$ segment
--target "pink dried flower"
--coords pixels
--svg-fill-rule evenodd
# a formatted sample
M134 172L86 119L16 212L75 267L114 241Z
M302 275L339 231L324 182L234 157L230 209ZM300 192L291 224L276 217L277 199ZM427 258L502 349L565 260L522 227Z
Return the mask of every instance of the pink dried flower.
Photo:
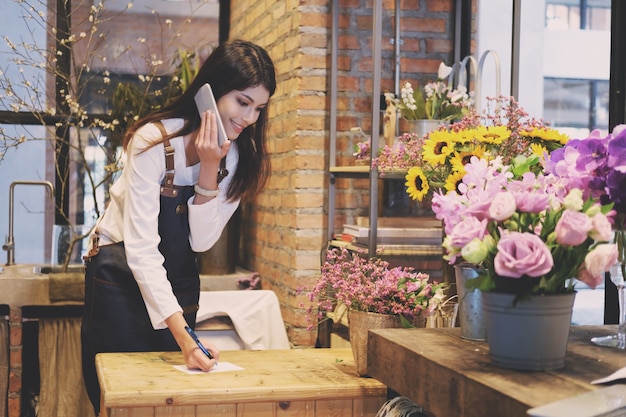
M344 304L348 309L386 314L401 315L411 323L416 316L428 317L444 299L444 291L447 287L447 283L430 282L428 274L417 272L411 267L390 267L389 263L379 258L366 259L345 249L332 249L327 252L326 260L322 266L320 278L312 289L300 288L297 293L306 293L313 305L306 307L307 320L316 315L318 319L324 319L324 313L334 311L337 305ZM313 322L308 328L314 328Z

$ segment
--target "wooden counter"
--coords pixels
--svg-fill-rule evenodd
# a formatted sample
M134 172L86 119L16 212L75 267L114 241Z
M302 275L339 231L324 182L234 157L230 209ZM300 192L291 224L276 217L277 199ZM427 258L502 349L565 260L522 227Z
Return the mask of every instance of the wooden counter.
M602 387L589 384L593 380L610 375L619 368L626 366L626 354L622 350L599 347L590 342L591 337L616 333L618 326L572 326L564 368L556 371L536 372L523 372L503 369L492 365L489 359L487 342L470 341L460 338L460 329L386 329L370 331L368 345L368 374L386 384L391 389L409 398L431 412L437 417L456 417L491 416L526 417L528 409L584 393Z
M110 353L98 355L96 361L97 369L102 390L102 417L125 416L141 417L148 416L210 416L217 412L222 417L309 416L365 416L374 417L386 399L387 387L375 379L357 377L351 349L291 349L293 350L227 351L221 353L220 360L245 368L240 371L200 374L188 374L172 367L184 364L181 352L158 353Z

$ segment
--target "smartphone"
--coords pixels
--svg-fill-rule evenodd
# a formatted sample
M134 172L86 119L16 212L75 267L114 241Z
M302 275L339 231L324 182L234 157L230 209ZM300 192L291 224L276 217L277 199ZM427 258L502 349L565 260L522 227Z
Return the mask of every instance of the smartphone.
M218 145L221 147L226 140L228 139L220 116L217 108L217 104L210 85L206 82L198 91L195 96L195 100L199 113L202 114L206 111L209 110L213 111L216 115L218 138Z

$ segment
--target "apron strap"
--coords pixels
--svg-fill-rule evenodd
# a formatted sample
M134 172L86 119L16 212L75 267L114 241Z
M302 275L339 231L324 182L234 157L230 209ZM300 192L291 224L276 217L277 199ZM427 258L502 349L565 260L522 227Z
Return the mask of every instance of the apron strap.
M161 186L160 192L162 196L174 197L178 195L178 187L174 185L174 154L175 150L168 138L163 141L166 167L165 177ZM161 121L153 122L160 131L163 137L167 136L166 129Z

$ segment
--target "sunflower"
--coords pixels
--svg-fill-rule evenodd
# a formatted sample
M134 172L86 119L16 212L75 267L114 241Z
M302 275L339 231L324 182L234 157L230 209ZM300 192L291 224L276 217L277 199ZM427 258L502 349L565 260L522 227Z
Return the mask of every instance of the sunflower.
M528 136L548 142L556 142L557 144L564 145L568 142L569 136L565 134L559 132L558 130L549 128L534 128L528 132Z
M475 130L476 129L463 129L453 134L451 132L452 140L453 142L462 145L473 141L476 135Z
M454 192L458 193L458 185L461 183L466 172L464 168L459 169L461 170L456 170L451 173L446 180L444 188L449 192Z
M532 144L531 143L530 148L532 154L538 156L541 160L545 159L545 155L549 153L546 147L541 144Z
M405 185L407 186L407 192L411 198L418 201L422 201L424 197L429 191L430 187L429 186L428 180L423 171L420 167L411 167L408 171L405 177L406 181Z
M476 146L467 150L454 153L450 160L452 170L457 171L462 170L465 165L470 162L472 156L475 156L479 158L484 158L487 151L485 147L481 145L476 145Z
M497 144L495 145L501 144L505 141L510 138L511 132L507 126L501 125L496 126L478 126L475 130L476 134L476 138L480 143Z
M447 157L454 151L452 135L449 131L441 130L430 133L430 134L423 144L423 152L422 157L425 162L433 166L441 165L445 164Z

